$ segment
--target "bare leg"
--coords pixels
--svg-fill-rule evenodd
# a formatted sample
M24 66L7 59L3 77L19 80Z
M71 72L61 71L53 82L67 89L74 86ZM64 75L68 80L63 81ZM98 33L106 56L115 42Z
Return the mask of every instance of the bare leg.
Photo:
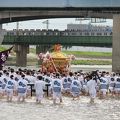
M80 96L81 95L77 96L77 99L80 100Z
M91 104L94 103L94 98L91 98L90 101Z
M41 100L39 100L38 103L41 104Z
M64 102L63 101L61 96L60 99L60 103Z
M3 94L1 92L0 94L0 99L4 98L3 97Z
M75 97L73 95L73 100L75 100Z
M53 99L53 104L56 104L56 99Z
M25 96L22 97L22 102L25 102Z
M9 102L9 96L7 94L7 102Z
M38 103L38 98L36 98L36 103Z
M10 102L12 102L12 96L10 96Z
M21 97L19 96L18 95L18 100L16 101L20 102Z

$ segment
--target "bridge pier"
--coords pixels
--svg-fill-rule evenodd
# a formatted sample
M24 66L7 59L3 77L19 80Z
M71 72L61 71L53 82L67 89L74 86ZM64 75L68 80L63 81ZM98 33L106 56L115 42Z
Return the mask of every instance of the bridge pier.
M113 41L112 46L113 46L112 49L112 71L115 72L120 72L120 15L113 15L113 39L112 43Z
M15 45L16 59L16 66L25 67L27 66L27 54L29 50L29 45Z
M0 44L1 44L4 38L3 32L2 29L2 24L0 24Z

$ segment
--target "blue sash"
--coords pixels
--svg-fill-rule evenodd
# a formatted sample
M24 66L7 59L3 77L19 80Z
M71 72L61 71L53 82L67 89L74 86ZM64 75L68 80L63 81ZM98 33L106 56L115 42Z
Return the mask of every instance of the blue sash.
M12 86L7 86L8 89L14 89L14 87Z
M81 92L79 91L81 90L77 87L72 87L72 92L77 93Z
M63 88L68 88L68 86L66 82L64 85L63 83Z
M107 85L105 84L101 84L100 87L100 89L107 89Z
M0 86L1 88L3 84L0 80Z
M53 87L53 91L59 93L61 92L61 88L59 87Z
M115 85L115 83L110 83L110 87L114 87Z
M4 85L0 84L0 88L1 87Z
M18 88L18 93L25 93L26 92L26 88Z
M115 88L120 88L120 84L115 84Z
M5 89L6 84L3 84L2 87L2 89Z
M67 83L67 87L70 88L71 84L72 83Z

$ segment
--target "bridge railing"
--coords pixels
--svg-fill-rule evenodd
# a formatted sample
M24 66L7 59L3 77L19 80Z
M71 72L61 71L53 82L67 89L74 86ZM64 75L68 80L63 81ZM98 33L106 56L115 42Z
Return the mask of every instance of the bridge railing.
M94 31L96 30L83 30L85 31L77 30L66 30L62 31L56 30L45 30L35 29L37 30L32 29L30 30L26 29L24 30L20 29L18 30L15 29L13 30L6 31L6 35L11 36L15 35L24 36L29 36L27 35L32 36L112 36L112 31L108 31L104 30L105 31L101 30L103 31L98 30Z

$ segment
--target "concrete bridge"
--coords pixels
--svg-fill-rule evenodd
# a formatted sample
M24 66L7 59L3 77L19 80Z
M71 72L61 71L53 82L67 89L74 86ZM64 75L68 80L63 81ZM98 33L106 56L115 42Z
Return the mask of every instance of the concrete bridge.
M1 0L0 3L0 24L5 23L18 21L31 20L36 19L55 18L68 18L83 17L87 17L108 18L113 19L113 45L112 43L113 49L112 66L112 70L116 72L120 72L120 54L119 50L120 42L120 0L58 0L34 0ZM0 38L4 38L2 37L0 37Z
M102 9L90 8L89 9L85 8L79 9L81 8L43 8L45 9L39 8L40 9L35 8L31 9L28 8L24 9L26 8L19 9L7 8L7 10L4 8L0 8L0 24L5 23L21 21L29 20L42 19L46 19L50 18L48 19L55 18L73 18L80 17L85 18L83 17L99 18L107 18L111 19L113 18L113 14L114 12L116 13L120 13L119 9L118 11L109 11L108 9L104 9L104 12Z
M4 23L20 21L31 20L36 19L61 18L71 18L82 17L107 18L111 19L113 18L113 14L119 14L120 12L120 1L118 0L58 0L60 1L54 0L33 0L35 1L29 0L1 0L0 3L0 22L1 24Z

